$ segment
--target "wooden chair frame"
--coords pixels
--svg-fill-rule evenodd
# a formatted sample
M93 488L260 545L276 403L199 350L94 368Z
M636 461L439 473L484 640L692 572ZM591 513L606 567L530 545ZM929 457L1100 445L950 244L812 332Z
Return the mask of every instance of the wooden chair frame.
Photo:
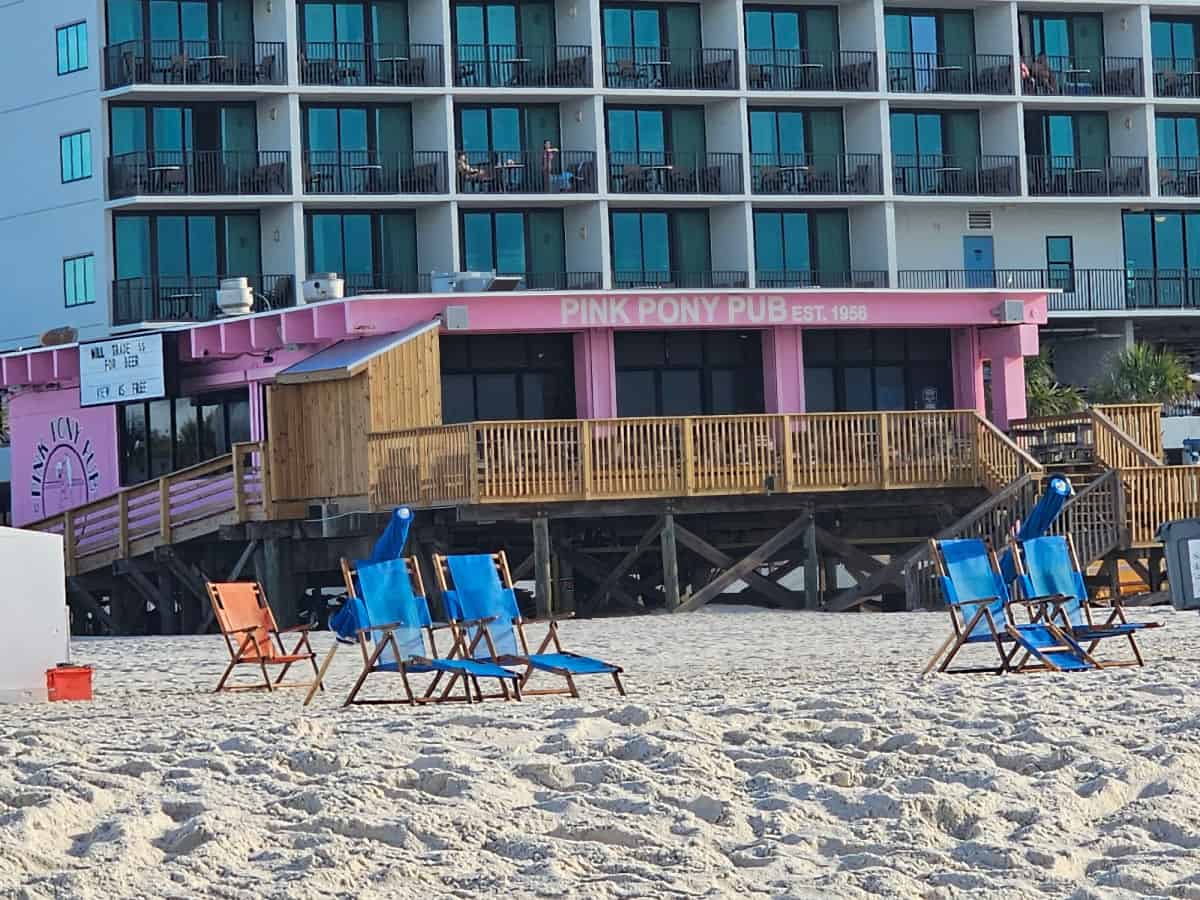
M480 641L485 640L494 661L503 666L519 666L524 668L519 684L522 695L558 695L567 694L574 698L579 697L574 675L567 669L548 667L535 668L529 657L551 652L571 656L577 655L563 649L558 632L559 620L573 617L573 613L565 616L542 619L526 619L519 615L510 623L498 623L513 628L522 652L522 656L498 655L490 632L494 619L458 623L461 628L479 627L476 636L463 648L468 657L473 656ZM453 589L446 555L433 554L432 558L439 589L443 592ZM526 685L537 670L565 679L566 687L529 689ZM513 589L513 581L505 550L490 554L504 588ZM525 624L546 625L546 634L532 655L524 628ZM611 673L619 696L627 696L620 677L624 672L620 666Z
M1027 606L1031 622L1047 621L1052 622L1069 634L1087 645L1087 654L1093 654L1097 646L1110 636L1092 637L1088 631L1101 631L1105 629L1129 624L1119 595L1115 595L1109 604L1099 604L1087 594L1081 599L1080 608L1087 625L1082 628L1071 623L1064 607L1074 599L1061 594L1047 597L1022 598L1021 603ZM1098 667L1107 668L1145 665L1134 632L1125 634L1134 658L1109 661L1095 661ZM1029 575L1020 543L1014 540L1010 549L1018 575ZM1066 533L1065 538L1072 567L1077 572L1084 573L1072 536ZM1106 608L1110 610L1107 618L1098 626L1093 616L1092 608ZM1160 627L1161 623L1144 623L1147 628ZM1041 609L1035 612L1034 605L1041 605Z
M1042 670L1061 671L1048 657L1024 647L1018 625L1012 617L1010 603L1005 601L1003 621L998 622L989 607L994 598L982 598L965 601L955 601L945 598L950 610L954 630L929 661L922 673L927 676L937 665L938 672L947 674L990 673L999 675L1011 672L1028 672ZM959 651L969 643L969 638L981 621L986 623L1000 660L999 666L949 669L950 664ZM1092 665L1100 667L1087 651L1043 614L1035 623L1043 625L1064 646L1078 653ZM948 570L938 541L930 540L931 554L938 576L948 578ZM984 539L990 564L994 572L1000 572L998 559L990 541ZM967 603L981 604L969 621L964 621L961 607ZM1031 655L1039 660L1036 666L1027 665ZM1026 651L1015 666L1013 660L1021 650ZM1013 647L1006 652L1003 645L1010 641Z
M314 694L316 690L324 690L322 675L318 670L315 652L308 641L312 625L300 625L285 629L279 629L260 583L254 582L253 587L260 609L265 610L267 618L268 642L266 647L260 646L256 633L259 625L222 633L231 657L229 662L213 692L227 691L274 690L281 687L309 687ZM253 665L258 667L263 679L263 684L226 685L238 665ZM284 684L283 680L293 665L308 659L314 672L314 680ZM206 587L216 620L220 624L220 612L223 604L220 594L224 582L207 582ZM297 634L298 638L290 653L282 642L284 634ZM273 682L267 666L283 666ZM234 638L239 636L241 640L235 643ZM247 655L247 651L253 651L253 655Z
M504 679L500 679L500 689L498 694L483 694L476 676L452 672L441 694L436 693L445 671L437 671L424 693L415 693L410 682L411 665L430 665L437 659L468 659L459 622L422 626L432 656L405 656L394 634L404 623L388 623L357 630L357 638L363 661L363 667L343 705L383 705L405 703L412 706L447 701L481 702L485 699L521 700L519 681L515 680L511 696ZM381 669L379 660L389 645L392 650L405 692L405 699L356 699L370 674L391 669ZM419 568L412 557L405 557L404 561L415 596L424 598L426 594ZM357 598L354 565L343 557L341 567L349 598ZM450 632L452 648L448 656L439 655L436 640L436 632L446 630ZM464 682L462 696L452 693L459 678ZM323 672L336 649L336 643L322 667ZM463 623L469 627L484 626L483 622ZM373 642L372 634L380 634L383 638ZM495 650L488 637L493 657Z

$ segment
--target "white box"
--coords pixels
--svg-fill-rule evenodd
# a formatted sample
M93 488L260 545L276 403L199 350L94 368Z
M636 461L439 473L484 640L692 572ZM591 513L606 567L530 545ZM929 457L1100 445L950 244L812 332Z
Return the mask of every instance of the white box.
M26 530L0 527L0 567L4 588L0 593L0 703L43 701L47 700L46 671L61 662L69 661L70 640L66 599L63 542L61 536Z

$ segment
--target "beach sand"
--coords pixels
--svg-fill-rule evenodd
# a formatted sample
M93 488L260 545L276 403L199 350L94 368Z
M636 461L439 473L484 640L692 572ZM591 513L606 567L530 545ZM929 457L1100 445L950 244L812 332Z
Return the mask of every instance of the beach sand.
M1200 898L1200 615L1135 609L1133 617L1167 622L1141 639L1149 666L1073 675L917 677L948 629L947 614L833 615L716 608L694 614L566 623L566 645L624 664L629 697L621 699L603 676L581 680L582 699L544 697L474 706L339 708L357 669L357 651L342 649L328 679L330 691L303 710L301 693L213 695L227 653L219 636L80 640L74 644L75 661L95 665L95 702L0 708L0 896L20 898L531 897L1114 898L1148 896ZM380 675L375 690L400 691L395 677ZM968 651L989 662L989 647Z

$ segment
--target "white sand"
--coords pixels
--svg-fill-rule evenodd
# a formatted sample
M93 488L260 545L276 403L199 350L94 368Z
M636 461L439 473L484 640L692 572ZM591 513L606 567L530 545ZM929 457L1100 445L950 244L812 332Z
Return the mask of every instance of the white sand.
M915 677L949 624L945 614L835 615L723 610L680 616L568 623L567 644L625 664L630 697L621 700L601 676L583 680L584 699L531 698L519 704L339 709L358 656L343 649L330 675L331 692L303 711L300 693L212 695L226 653L219 637L77 641L76 659L97 666L94 703L0 708L0 897L579 897L1069 897L1200 896L1200 616L1136 610L1169 623L1141 641L1150 666L1076 675ZM384 689L400 687L390 676L378 676Z

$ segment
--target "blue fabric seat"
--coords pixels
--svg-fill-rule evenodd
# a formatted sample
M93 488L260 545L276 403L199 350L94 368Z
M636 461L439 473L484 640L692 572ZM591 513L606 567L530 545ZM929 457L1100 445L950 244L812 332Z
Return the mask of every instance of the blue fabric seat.
M478 554L435 557L447 617L460 624L469 654L476 659L489 659L504 666L525 667L520 687L525 694L551 694L566 693L577 698L578 692L574 680L575 676L606 674L611 676L619 693L625 693L621 680L622 668L601 660L568 652L562 648L557 619L546 620L546 635L532 653L523 627L531 622L523 619L508 573L507 562L502 552L497 554ZM566 681L566 688L527 690L526 684L535 671L560 676Z

